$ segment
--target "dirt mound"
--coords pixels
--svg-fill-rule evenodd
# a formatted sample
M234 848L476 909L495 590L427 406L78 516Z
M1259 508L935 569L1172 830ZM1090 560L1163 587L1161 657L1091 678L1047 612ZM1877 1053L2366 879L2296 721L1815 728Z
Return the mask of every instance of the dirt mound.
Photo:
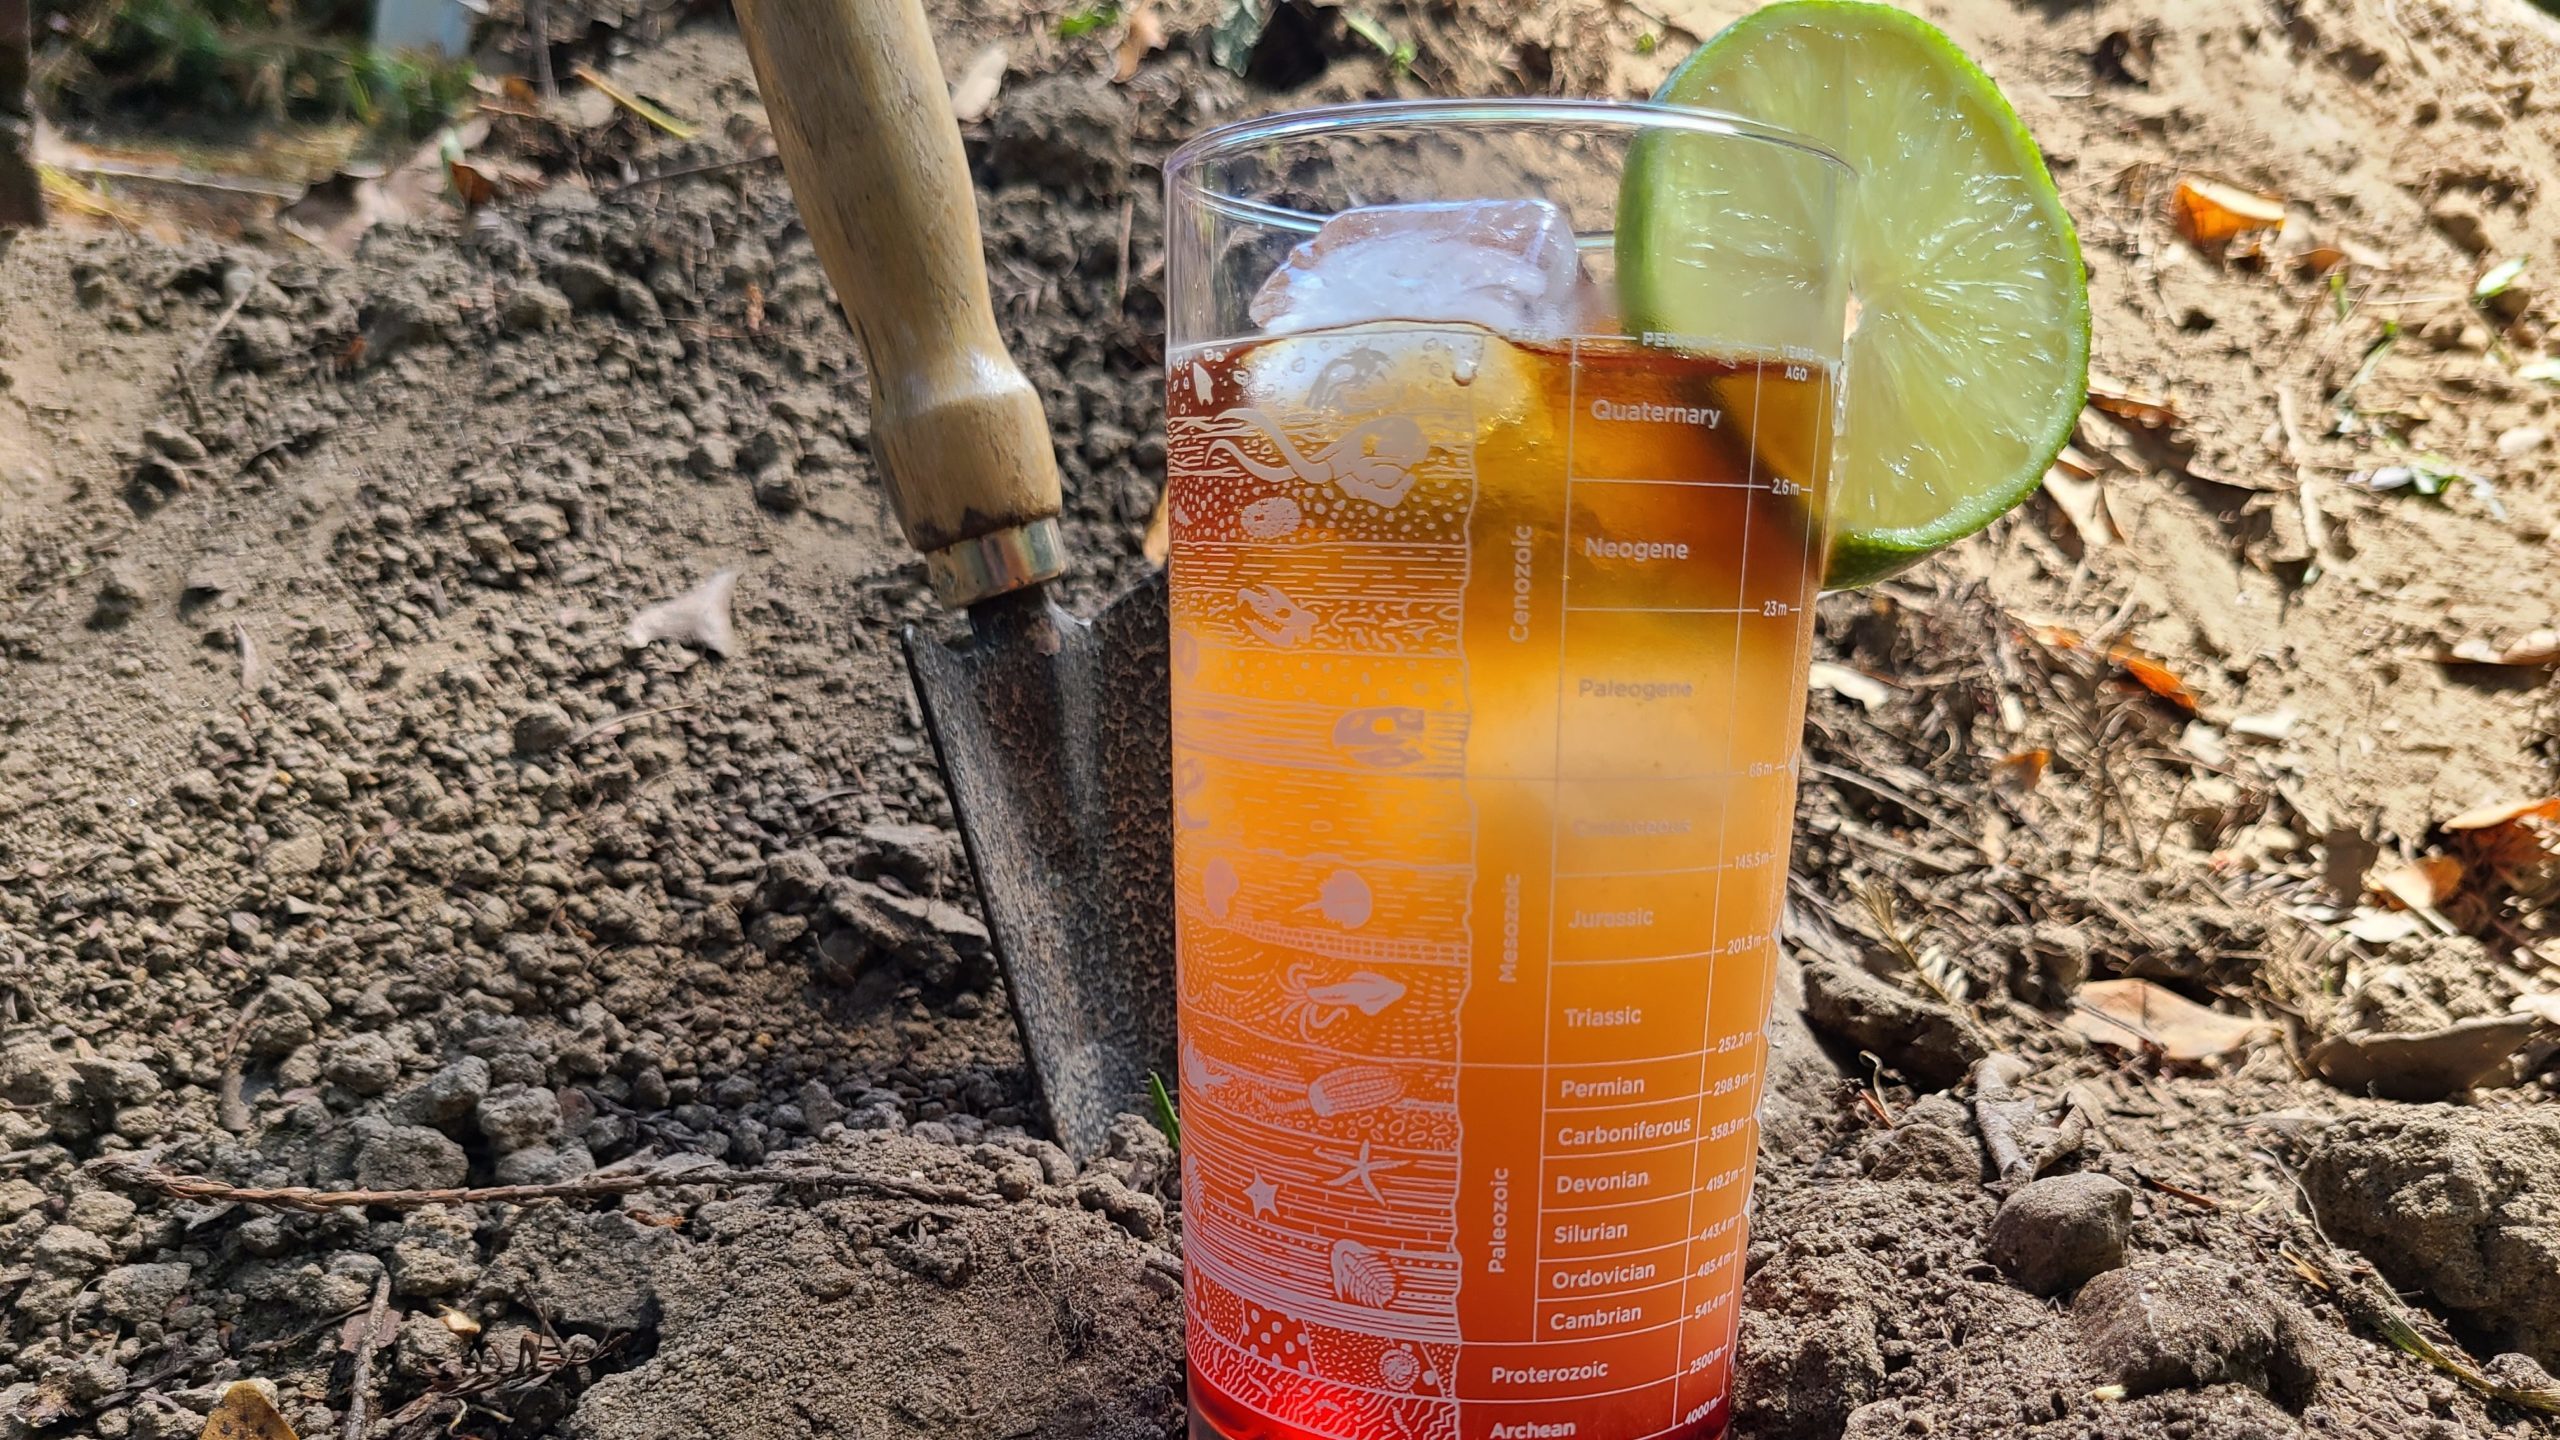
M1143 1131L1136 1148L1079 1177L1064 1153L1041 1141L981 1145L966 1155L893 1135L862 1146L811 1146L811 1162L918 1175L1017 1202L979 1211L839 1200L808 1207L757 1201L716 1204L697 1211L694 1239L654 1276L667 1307L653 1362L588 1390L565 1433L579 1440L658 1440L852 1431L870 1435L1124 1437L1169 1435L1180 1427L1180 1263L1163 1248L1163 1206L1126 1182L1133 1170L1161 1178L1171 1158L1161 1139Z

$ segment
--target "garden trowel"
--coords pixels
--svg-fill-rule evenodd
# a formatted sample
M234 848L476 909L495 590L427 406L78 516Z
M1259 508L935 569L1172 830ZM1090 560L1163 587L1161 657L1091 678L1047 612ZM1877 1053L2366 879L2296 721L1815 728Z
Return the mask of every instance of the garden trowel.
M1058 476L1040 400L1006 351L992 318L971 180L920 0L739 0L736 6L786 174L818 254L859 336L873 381L872 449L906 538L924 557L938 597L967 612L967 635L948 641L912 628L905 637L910 669L942 763L1020 1031L1057 1138L1080 1157L1098 1150L1115 1113L1146 1108L1150 1073L1171 1078L1175 1063L1166 602L1159 575L1086 621L1064 612L1048 592L1065 567Z

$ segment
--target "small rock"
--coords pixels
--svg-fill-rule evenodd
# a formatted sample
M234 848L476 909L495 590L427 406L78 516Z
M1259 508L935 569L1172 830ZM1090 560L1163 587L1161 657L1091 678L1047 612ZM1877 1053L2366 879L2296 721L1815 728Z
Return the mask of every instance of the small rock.
M561 1129L561 1114L557 1097L547 1088L512 1083L489 1090L478 1103L475 1114L479 1130L501 1154L542 1144L554 1138Z
M890 874L920 894L938 894L945 878L958 863L960 852L955 836L932 824L877 822L863 826L857 836L856 873L868 879Z
M164 422L157 422L144 427L141 433L142 443L164 458L183 465L199 464L208 458L208 451L197 438L182 427Z
M82 1277L108 1266L114 1259L113 1251L105 1240L83 1229L68 1224L56 1224L47 1228L36 1237L29 1254L36 1267L45 1273L64 1278Z
M364 1033L344 1037L329 1043L323 1063L323 1073L326 1079L358 1095L375 1095L387 1090L398 1080L400 1069L398 1059L389 1041L378 1033Z
M2245 1275L2210 1262L2161 1260L2109 1271L2084 1285L2071 1309L2080 1349L2100 1376L2124 1387L2127 1397L2235 1383L2254 1389L2287 1406L2299 1406L2314 1386L2316 1375L2300 1336L2303 1322L2294 1308Z
M385 1260L399 1296L427 1299L465 1292L476 1284L482 1273L474 1223L464 1211L428 1210L413 1213L401 1226Z
M471 1115L490 1086L490 1067L485 1059L469 1055L441 1069L419 1085L402 1094L394 1104L397 1117L410 1123L442 1126L454 1124Z
M2081 1173L2055 1176L2031 1182L2009 1197L1993 1220L1989 1257L2020 1286L2049 1297L2067 1291L2123 1264L2134 1195L2125 1185L2105 1175Z
M2548 433L2542 427L2527 425L2507 429L2496 437L2495 446L2500 456L2512 459L2522 457L2542 448L2548 442Z
M100 1281L98 1289L102 1311L109 1317L130 1324L160 1319L187 1289L192 1279L192 1267L183 1263L153 1263L122 1266L108 1272Z
M757 472L751 490L758 504L778 514L788 515L799 511L806 502L805 490L796 472L788 465L773 464Z
M1980 1146L1972 1137L1930 1124L1906 1121L1878 1138L1868 1147L1864 1160L1869 1178L1877 1180L1915 1180L1946 1184L1980 1184L1985 1163Z
M569 742L577 727L566 711L556 704L545 704L530 709L516 719L511 730L511 738L515 753L520 756L536 756L556 751Z
M538 1145L508 1152L493 1167L497 1182L505 1185L533 1185L563 1183L592 1173L595 1167L592 1156L584 1145L573 1141L554 1145Z
M313 832L280 840L269 846L260 858L260 868L274 879L289 882L315 874L326 864L328 853L328 841L325 835Z
M101 1189L81 1191L72 1197L66 1206L63 1218L65 1223L109 1239L121 1236L131 1227L137 1213L137 1205L124 1195Z
M532 282L523 285L511 292L502 303L501 318L507 329L515 332L548 331L566 323L572 312L572 301L562 291L547 284Z
M460 1146L439 1131L422 1126L395 1125L375 1118L355 1121L359 1142L355 1169L359 1186L369 1189L439 1189L461 1185L468 1178L469 1160Z
M137 582L125 570L112 566L104 569L88 621L89 628L99 630L118 628L132 620L144 606L144 595Z
M685 458L686 468L699 479L712 480L726 477L736 469L736 453L733 444L724 436L704 435L694 443Z
M459 1367L468 1352L466 1342L438 1318L430 1315L415 1315L401 1324L392 1346L392 1370L395 1375L415 1386L423 1386L439 1377L449 1367Z
M1989 1050L1989 1044L1969 1020L1940 1003L1909 994L1864 971L1831 961L1812 961L1804 966L1807 1019L1816 1030L1875 1054L1916 1083L1938 1090L1957 1084Z

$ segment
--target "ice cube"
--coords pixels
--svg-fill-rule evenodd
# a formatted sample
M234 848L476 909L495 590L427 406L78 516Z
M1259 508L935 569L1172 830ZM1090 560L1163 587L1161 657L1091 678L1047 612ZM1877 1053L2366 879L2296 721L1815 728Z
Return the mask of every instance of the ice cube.
M1519 339L1567 334L1588 298L1573 231L1561 209L1541 199L1513 199L1375 206L1342 211L1293 251L1259 288L1248 309L1252 319L1272 334L1379 321L1474 323Z

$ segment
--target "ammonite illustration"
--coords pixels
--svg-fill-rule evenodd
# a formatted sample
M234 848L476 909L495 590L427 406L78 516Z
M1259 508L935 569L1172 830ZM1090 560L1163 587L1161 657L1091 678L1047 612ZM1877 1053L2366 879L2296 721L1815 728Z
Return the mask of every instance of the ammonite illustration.
M1379 416L1361 422L1310 455L1300 452L1284 430L1261 411L1248 407L1227 411L1226 417L1246 421L1262 432L1286 463L1274 468L1245 453L1234 441L1222 438L1209 445L1213 454L1223 449L1236 463L1261 480L1276 482L1295 480L1314 485L1334 484L1351 497L1391 509L1401 503L1416 481L1411 469L1429 455L1430 447L1417 422L1406 416Z

